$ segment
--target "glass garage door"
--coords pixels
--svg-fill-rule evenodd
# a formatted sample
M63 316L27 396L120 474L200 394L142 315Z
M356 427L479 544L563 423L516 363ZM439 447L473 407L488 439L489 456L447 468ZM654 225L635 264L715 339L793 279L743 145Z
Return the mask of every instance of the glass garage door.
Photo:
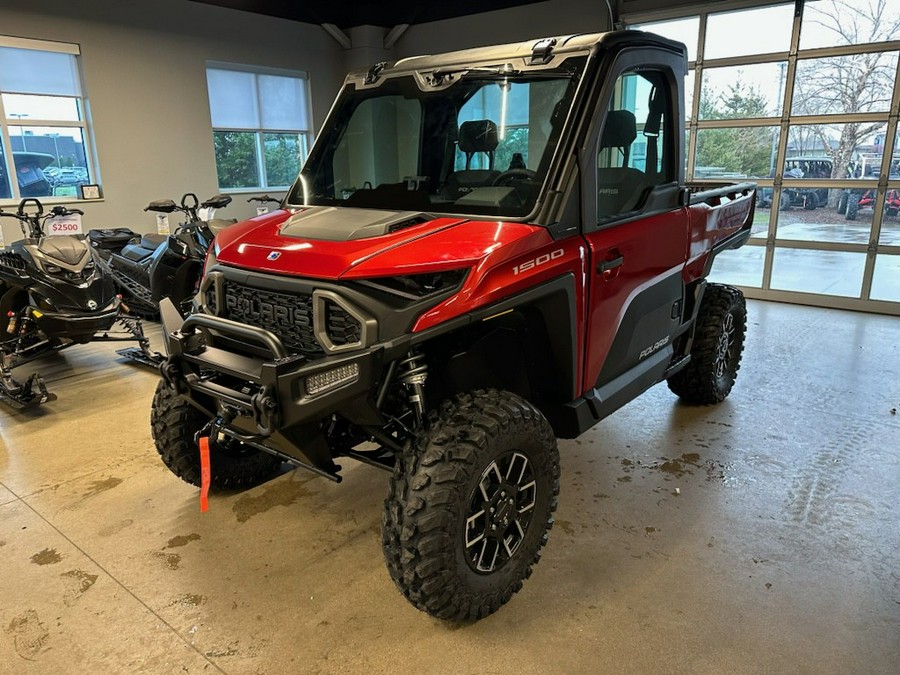
M751 239L746 247L719 256L711 279L741 286L749 297L900 314L900 148L898 142L900 3L896 0L807 0L801 3L756 5L732 3L737 8L684 16L660 15L630 17L629 25L680 40L688 46L690 67L686 93L686 171L689 182L717 183L752 178L760 185Z

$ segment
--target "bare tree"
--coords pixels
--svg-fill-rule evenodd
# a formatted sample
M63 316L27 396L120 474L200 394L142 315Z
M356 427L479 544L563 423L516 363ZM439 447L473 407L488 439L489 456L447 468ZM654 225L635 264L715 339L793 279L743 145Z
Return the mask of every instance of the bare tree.
M893 50L798 61L795 83L793 109L793 115L844 114L887 111L890 105L897 65L897 53ZM895 0L828 0L806 4L802 23L805 31L814 31L830 45L854 45L900 39L900 4ZM833 161L832 178L844 178L851 174L850 169L860 147L886 126L885 122L854 122L838 125L817 125L812 127L826 153Z

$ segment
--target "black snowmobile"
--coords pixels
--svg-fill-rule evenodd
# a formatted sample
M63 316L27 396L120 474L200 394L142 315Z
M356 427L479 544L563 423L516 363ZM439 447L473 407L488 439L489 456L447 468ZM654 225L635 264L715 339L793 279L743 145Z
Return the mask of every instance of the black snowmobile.
M15 213L0 212L0 216L18 219L25 238L0 250L0 399L18 409L42 404L57 397L48 392L40 374L31 374L23 384L13 379L13 369L46 353L93 341L136 341L139 346L117 351L120 355L154 367L161 361L161 355L151 351L140 320L130 317L115 290L112 280L98 268L84 235L61 235L45 236L44 226L48 218L84 213L79 210L56 205L46 214L37 198L22 199Z
M178 307L188 305L196 292L206 254L215 234L224 227L236 223L235 219L213 219L214 211L228 205L232 200L231 196L217 195L200 204L194 193L187 193L181 198L181 207L171 200L154 201L143 210L168 214L178 211L185 214L187 218L172 235L156 234L138 234L127 228L89 230L88 236L100 266L114 281L131 311L146 317L154 318L159 314L159 301L168 296ZM207 209L206 220L200 220L199 208Z

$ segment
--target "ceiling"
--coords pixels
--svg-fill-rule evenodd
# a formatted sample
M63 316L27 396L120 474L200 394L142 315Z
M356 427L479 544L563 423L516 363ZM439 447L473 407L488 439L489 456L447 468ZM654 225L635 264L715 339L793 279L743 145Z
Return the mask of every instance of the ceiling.
M421 0L417 2L394 0L382 0L378 2L346 0L194 0L192 1L314 24L332 23L343 29L361 25L375 25L389 28L401 24L416 24L474 14L499 9L532 4L541 0L457 0L437 2Z

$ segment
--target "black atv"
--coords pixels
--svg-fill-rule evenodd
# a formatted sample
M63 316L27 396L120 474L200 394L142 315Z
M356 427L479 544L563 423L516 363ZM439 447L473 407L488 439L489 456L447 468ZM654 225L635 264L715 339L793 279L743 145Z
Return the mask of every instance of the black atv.
M45 225L48 219L84 213L79 210L56 206L46 213L38 199L26 198L21 201L15 213L0 212L0 216L18 219L25 237L0 251L0 399L17 409L38 405L57 398L48 392L42 378L35 372L23 384L13 379L13 369L46 353L93 341L137 341L138 347L120 350L119 355L156 367L162 359L158 353L151 351L140 320L128 316L111 280L96 265L89 245L83 235L45 235ZM30 203L34 210L25 211Z
M160 299L171 297L177 306L185 306L195 295L207 251L216 233L237 220L213 219L215 210L226 207L233 199L229 196L218 194L201 204L193 192L182 196L180 207L173 200L161 200L153 202L143 210L166 214L182 212L187 218L171 236L163 234L138 234L127 228L89 230L88 237L91 245L94 249L97 263L113 280L133 313L149 318L158 316ZM199 208L206 209L205 219L200 219Z

